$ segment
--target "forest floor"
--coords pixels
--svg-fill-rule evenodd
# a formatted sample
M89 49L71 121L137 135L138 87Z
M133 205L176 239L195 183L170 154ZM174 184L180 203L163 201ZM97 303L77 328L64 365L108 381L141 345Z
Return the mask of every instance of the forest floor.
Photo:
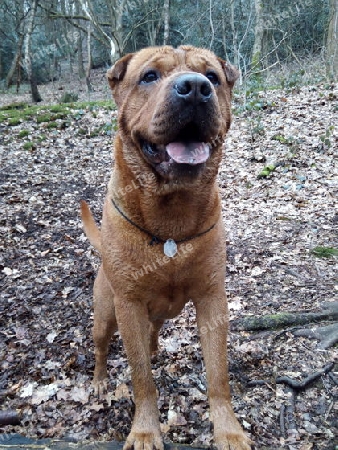
M96 399L91 388L94 361L92 335L92 287L99 259L83 233L79 216L79 199L88 200L99 222L112 160L112 131L116 123L116 112L111 107L79 106L72 104L64 115L38 121L42 111L13 123L5 116L0 124L1 186L0 339L0 411L15 410L21 415L21 425L0 427L1 433L20 433L25 436L47 438L67 437L76 440L124 440L130 428L134 409L129 370L120 338L112 344L108 362L110 378L109 391L105 398ZM327 84L255 93L244 103L240 92L235 95L233 124L225 145L224 157L219 176L228 249L227 287L231 323L245 316L277 315L288 312L318 312L337 302L337 213L338 85ZM324 347L320 340L298 332L302 325L261 331L238 331L234 326L229 336L229 366L235 413L258 449L335 450L338 440L338 385L337 346ZM190 302L178 318L165 324L160 337L161 350L153 364L153 375L157 385L161 424L165 441L207 446L211 441L204 370L193 308ZM107 100L109 96L104 74L98 71L92 100ZM300 381L334 363L314 381L296 389L277 379L282 376ZM57 82L40 88L46 104L55 102L63 92ZM30 100L27 95L2 94L1 105ZM75 83L66 90L80 91L81 85Z

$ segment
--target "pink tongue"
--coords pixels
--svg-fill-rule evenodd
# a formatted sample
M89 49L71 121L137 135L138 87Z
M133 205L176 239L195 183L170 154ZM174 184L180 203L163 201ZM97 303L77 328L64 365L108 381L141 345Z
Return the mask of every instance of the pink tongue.
M194 165L198 164L203 163L209 158L210 154L210 149L208 144L200 142L192 142L188 143L178 142L173 142L166 145L166 150L170 157L177 163L182 163Z

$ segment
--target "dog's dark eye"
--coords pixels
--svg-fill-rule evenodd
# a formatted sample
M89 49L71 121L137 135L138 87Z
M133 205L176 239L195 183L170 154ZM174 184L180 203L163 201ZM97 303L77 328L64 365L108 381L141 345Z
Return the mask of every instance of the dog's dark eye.
M218 77L216 73L212 71L208 71L206 74L206 76L212 84L216 86L220 84L219 78Z
M143 76L140 81L140 84L148 84L156 81L160 78L159 77L158 73L154 70L148 70Z

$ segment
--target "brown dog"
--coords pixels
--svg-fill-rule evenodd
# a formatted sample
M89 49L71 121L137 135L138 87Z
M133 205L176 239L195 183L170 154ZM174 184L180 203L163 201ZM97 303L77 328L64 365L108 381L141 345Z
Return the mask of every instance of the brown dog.
M107 375L106 365L109 342L118 328L122 337L131 371L136 411L131 431L124 446L125 450L133 447L137 450L163 449L158 413L155 384L152 379L150 357L157 348L158 333L165 319L174 318L190 298L195 305L207 375L211 415L214 426L214 442L218 449L248 450L250 445L232 410L227 371L227 305L225 289L225 241L221 213L221 203L216 182L217 171L222 157L222 143L230 125L230 110L231 90L238 75L236 70L209 51L188 46L177 48L167 47L149 48L122 58L108 72L108 80L119 109L119 131L115 140L115 165L109 185L104 207L101 232L97 228L86 203L82 202L82 215L85 231L91 242L102 254L102 262L94 286L94 334L96 365L93 379L99 391Z

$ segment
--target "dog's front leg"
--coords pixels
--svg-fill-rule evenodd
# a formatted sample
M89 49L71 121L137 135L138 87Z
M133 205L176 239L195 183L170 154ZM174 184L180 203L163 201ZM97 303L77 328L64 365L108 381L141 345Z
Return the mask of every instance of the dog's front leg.
M205 362L208 385L208 393L210 405L210 418L214 426L214 444L218 450L250 450L250 441L244 433L240 425L235 416L231 405L227 363L227 339L228 317L227 305L225 292L218 292L200 301L195 303L197 315L197 321L201 338L203 357Z
M163 445L161 437L155 385L152 378L150 358L150 329L147 310L141 301L133 301L117 298L115 302L115 308L118 326L127 355L130 368L134 394L134 399L136 408L132 428L124 446L124 450L132 449L133 446L135 450L153 450L151 449L163 450Z

